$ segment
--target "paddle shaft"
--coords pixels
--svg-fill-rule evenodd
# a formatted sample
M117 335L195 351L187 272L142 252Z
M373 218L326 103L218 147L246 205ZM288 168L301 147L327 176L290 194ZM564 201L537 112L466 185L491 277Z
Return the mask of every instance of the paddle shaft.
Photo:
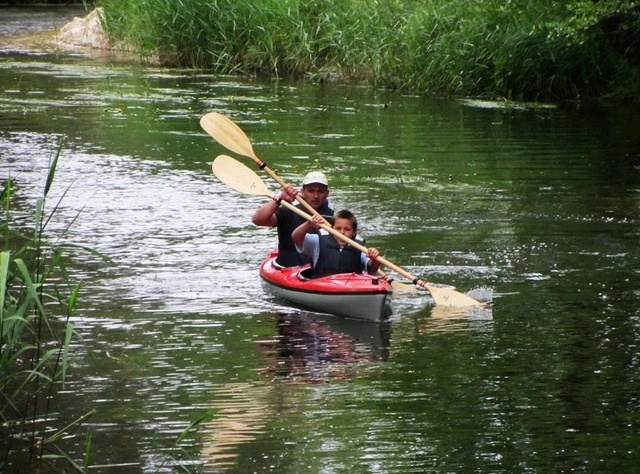
M265 165L263 161L257 158L256 162L260 168L265 170L284 190L287 184L276 175L277 174ZM298 194L297 194L295 199L299 202L308 210L314 215L318 215L323 218L327 229L328 228L332 229L322 215L318 213L316 209L303 198ZM384 278L387 278L388 276L383 270L379 269L378 270L379 275ZM384 264L388 267L393 269L393 267L387 264L382 259L378 258L379 261ZM346 237L338 233L338 236L346 241L348 241ZM352 245L357 243L352 240L348 242ZM300 210L299 209L294 206L295 210ZM284 199L283 202L287 202ZM410 278L405 275L405 277Z
M212 171L221 181L240 192L253 195L270 196L270 191L263 180L254 172L242 163L226 155L220 155L212 162ZM474 306L482 304L469 296L452 290L434 286L415 277L408 272L383 258L378 256L377 260L410 279L416 284L426 289L430 293L436 304L455 306ZM368 249L362 245L348 238L335 229L328 225L323 221L321 227L335 236L352 244L355 248L368 253ZM286 201L281 201L283 205L306 220L313 221L314 217Z
M257 164L259 168L263 169L283 188L287 185L261 160L255 154L250 141L241 128L230 119L220 113L212 112L201 117L200 122L202 128L215 139L225 147L237 153L250 158ZM453 302L462 305L474 305L480 303L472 298L452 290L435 287L427 283L382 257L378 257L378 261L393 270L409 279L415 284L427 289L437 304L449 304ZM323 224L323 228L346 241L361 251L368 251L365 247L342 235L327 224ZM313 214L318 214L313 207L302 198L297 195L296 199ZM296 208L286 201L281 201L289 206L303 217L310 221L311 216ZM386 275L381 272L382 277Z
M407 271L380 256L376 259L382 264L411 280L415 284L428 285L428 283L424 282ZM329 225L325 222L320 227L359 250L366 253L368 252L368 248L353 240L344 235ZM309 221L312 221L312 216L306 213L290 203L284 200L283 199L282 204L283 205L302 217Z
M248 137L244 132L234 121L222 114L215 112L211 112L203 116L200 121L201 127L210 135L225 147L235 152L251 159L284 189L287 185L267 164L256 155L253 149L251 142ZM295 199L310 212L314 215L320 215L313 206L306 201L303 197L298 194ZM388 276L383 270L379 269L378 274L384 278L388 278Z
M468 296L453 290L436 287L418 278L407 271L382 257L378 256L376 260L401 275L411 280L413 284L426 289L430 294L434 301L438 305L465 306L481 306L480 302ZM336 237L348 243L358 250L367 253L368 249L364 246L346 236L324 222L320 227L329 232ZM313 217L283 199L282 204L308 221L312 221Z
M267 164L256 155L249 139L242 129L234 122L224 115L216 112L211 112L201 117L200 122L202 128L210 135L225 147L237 153L252 159L256 163L259 168L263 170L284 189L287 185ZM313 214L318 214L314 208L300 196L296 196L296 199L308 210Z
M288 185L260 159L256 158L254 161L256 162L259 168L264 170L271 177L284 189ZM313 206L298 194L296 196L296 200L301 204L314 215L320 215Z

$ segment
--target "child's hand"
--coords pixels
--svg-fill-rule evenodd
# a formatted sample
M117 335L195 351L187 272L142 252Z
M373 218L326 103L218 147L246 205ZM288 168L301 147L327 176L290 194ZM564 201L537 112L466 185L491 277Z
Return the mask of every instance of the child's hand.
M314 227L319 228L320 228L325 221L323 217L319 215L314 215L311 222Z
M370 259L375 261L380 255L380 253L378 249L374 248L368 248L368 252L367 255Z

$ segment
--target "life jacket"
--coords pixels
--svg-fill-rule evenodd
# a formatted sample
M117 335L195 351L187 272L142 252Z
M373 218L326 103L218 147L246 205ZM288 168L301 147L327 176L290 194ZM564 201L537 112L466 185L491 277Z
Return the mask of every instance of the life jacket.
M320 232L319 241L319 257L317 262L311 273L312 277L318 277L326 275L341 273L362 273L364 269L361 259L361 251L348 244L343 246L339 245L334 236L323 230Z
M307 264L312 262L310 258L298 252L292 239L291 234L299 225L307 220L295 213L291 210L283 206L278 209L276 214L278 223L277 227L278 237L278 249L279 251L276 263L284 267L289 267ZM316 211L327 218L333 216L334 211L329 205L329 201L325 201L321 207ZM297 204L296 207L300 208L306 212L306 209ZM317 232L314 228L310 233Z

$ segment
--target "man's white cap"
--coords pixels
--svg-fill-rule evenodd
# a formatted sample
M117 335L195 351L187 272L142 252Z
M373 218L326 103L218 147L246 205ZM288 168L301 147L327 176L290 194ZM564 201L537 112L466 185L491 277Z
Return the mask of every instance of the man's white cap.
M307 174L303 179L302 186L305 186L311 184L320 184L324 185L328 187L328 182L326 176L321 172L315 171Z

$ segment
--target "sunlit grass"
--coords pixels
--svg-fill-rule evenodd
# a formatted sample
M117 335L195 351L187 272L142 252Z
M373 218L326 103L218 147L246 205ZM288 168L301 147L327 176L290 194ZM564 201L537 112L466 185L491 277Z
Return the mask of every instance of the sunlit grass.
M332 79L355 81L439 95L478 96L519 100L574 100L595 98L616 92L637 97L640 72L624 56L612 48L599 25L602 20L618 14L624 21L621 27L640 30L636 3L620 0L605 0L598 2L531 0L485 0L474 2L463 0L356 0L319 0L312 2L297 0L265 0L257 3L247 0L193 0L186 2L175 0L104 0L104 25L111 36L163 64L211 69L216 72L275 77L307 77L317 81Z

